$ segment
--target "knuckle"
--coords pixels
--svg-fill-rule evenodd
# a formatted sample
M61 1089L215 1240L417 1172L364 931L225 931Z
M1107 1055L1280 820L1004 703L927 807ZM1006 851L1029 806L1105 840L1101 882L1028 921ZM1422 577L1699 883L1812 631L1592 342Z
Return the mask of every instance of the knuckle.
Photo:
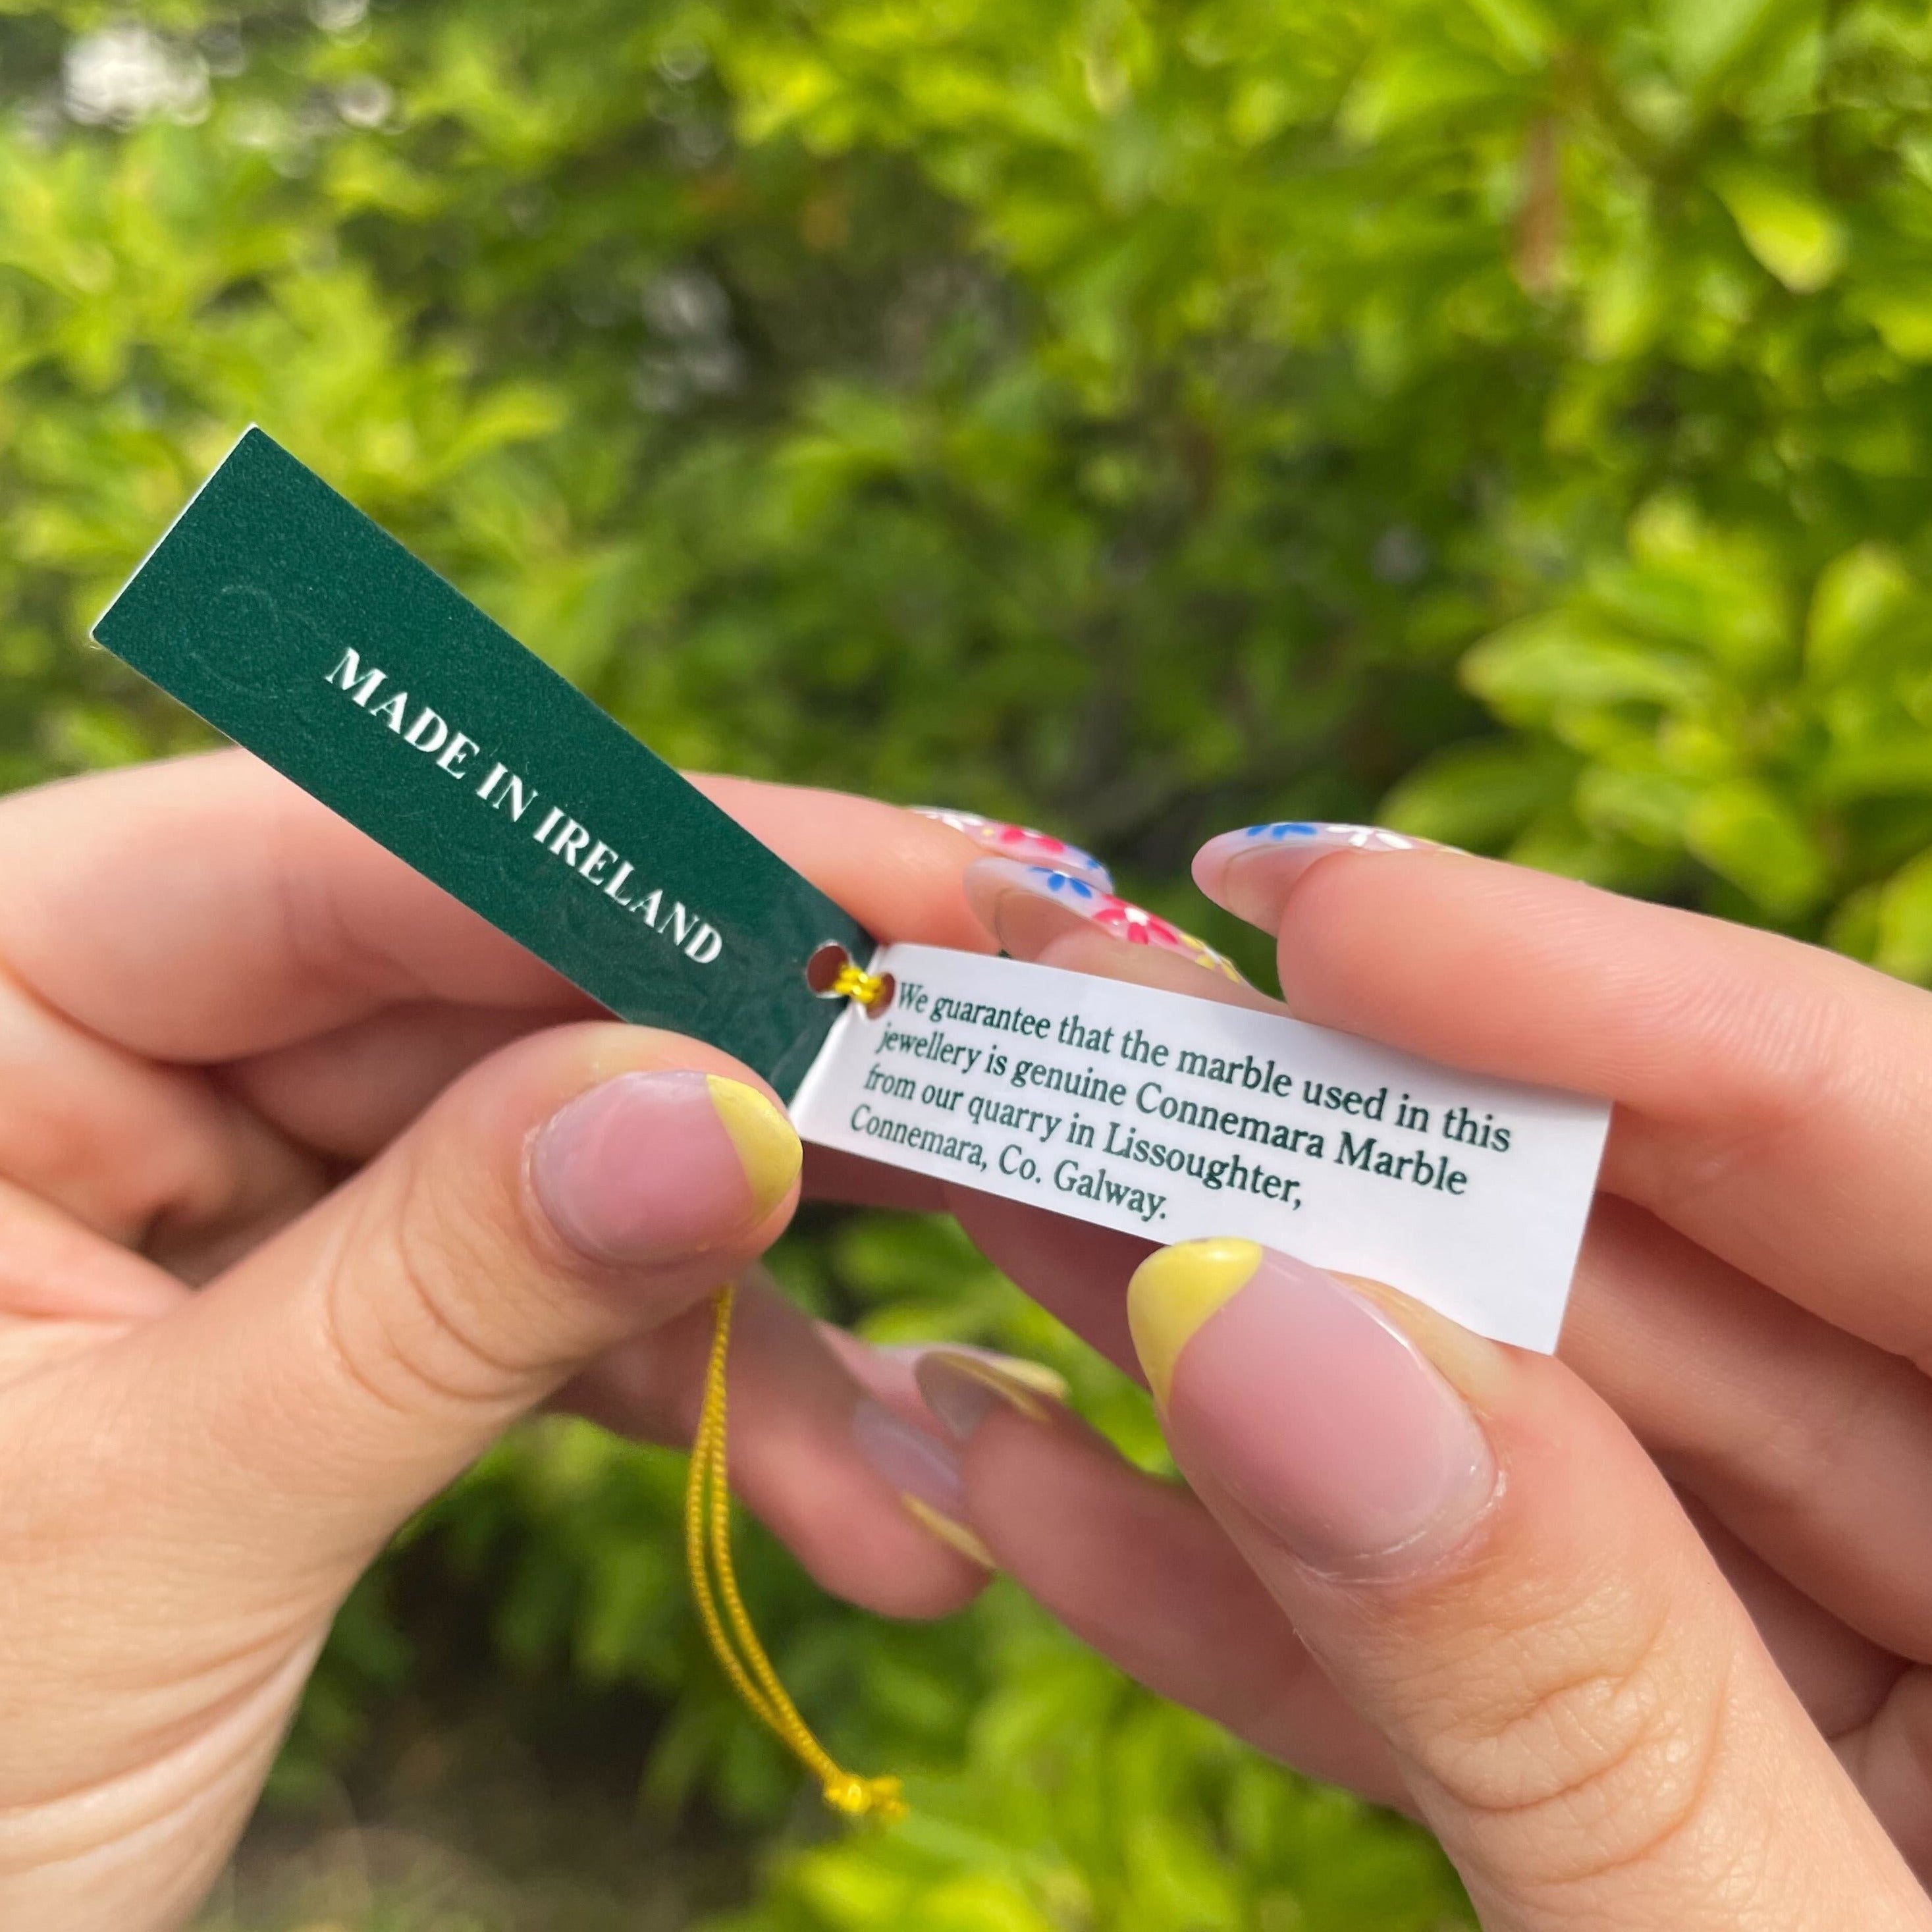
M1416 1759L1428 1778L1460 1814L1490 1866L1539 1890L1569 1891L1660 1857L1707 1810L1726 1754L1729 1667L1724 1653L1686 1640L1680 1618L1660 1609L1646 1614L1613 1580L1583 1600L1556 1606L1528 1600L1472 1640L1476 1654L1444 1666L1456 1672L1453 1706L1448 1694Z
M1820 1494L1838 1493L1846 1482L1856 1480L1862 1452L1868 1450L1876 1420L1910 1412L1923 1402L1922 1376L1900 1358L1862 1346L1837 1351L1830 1373L1784 1378L1775 1402L1766 1403L1755 1419L1747 1468L1736 1446L1725 1442L1706 1459L1711 1466L1749 1480L1757 1508L1768 1515L1802 1520L1814 1514Z
M1740 1000L1731 981L1688 962L1676 985L1658 989L1654 1025L1659 1036L1689 1042L1696 1077L1684 1082L1670 1133L1655 1140L1639 1156L1647 1202L1666 1215L1777 1161L1810 1135L1833 1098L1867 1108L1872 1096L1846 1091L1874 1059L1868 1045L1859 1039L1860 1018L1834 989L1806 982L1783 984L1774 1000Z
M485 1208L420 1170L406 1173L392 1198L373 1203L334 1250L324 1286L325 1322L330 1344L344 1374L381 1406L406 1414L496 1402L519 1394L542 1366L517 1346L514 1296L518 1238Z

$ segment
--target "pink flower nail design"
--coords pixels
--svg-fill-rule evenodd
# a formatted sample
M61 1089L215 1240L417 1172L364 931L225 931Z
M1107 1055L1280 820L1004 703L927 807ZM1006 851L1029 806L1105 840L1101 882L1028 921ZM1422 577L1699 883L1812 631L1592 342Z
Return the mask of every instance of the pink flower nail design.
M1051 866L1010 863L998 866L997 874L1001 886L1058 903L1120 940L1175 952L1240 985L1246 983L1233 963L1208 944L1162 917L1066 871ZM993 864L982 860L974 872L994 872Z
M1102 862L1076 846L1034 829L952 808L912 807L917 813L974 838L993 854L1024 862L1042 864L1094 884L1104 890L1112 889L1112 876Z

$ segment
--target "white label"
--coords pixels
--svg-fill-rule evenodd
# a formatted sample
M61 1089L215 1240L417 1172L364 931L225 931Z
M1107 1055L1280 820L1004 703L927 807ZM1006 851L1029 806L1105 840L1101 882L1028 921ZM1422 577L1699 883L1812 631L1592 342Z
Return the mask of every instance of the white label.
M924 946L885 948L872 968L895 976L896 997L879 1018L851 1009L832 1032L793 1104L799 1132L812 1142L1166 1243L1217 1234L1246 1237L1324 1268L1384 1281L1494 1339L1546 1352L1555 1347L1603 1148L1610 1110L1603 1101L1458 1072L1368 1041L1266 1012L1084 974Z

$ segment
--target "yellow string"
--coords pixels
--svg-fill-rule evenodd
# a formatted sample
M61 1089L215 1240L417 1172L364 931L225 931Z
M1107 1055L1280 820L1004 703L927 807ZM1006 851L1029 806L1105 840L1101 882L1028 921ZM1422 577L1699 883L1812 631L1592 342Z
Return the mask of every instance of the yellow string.
M828 997L848 997L869 1012L884 991L886 982L884 976L868 974L849 960L839 970L826 990Z
M686 1490L685 1519L687 1560L699 1616L713 1652L740 1697L802 1763L819 1778L827 1804L846 1815L896 1821L907 1812L899 1780L893 1777L863 1778L843 1769L820 1743L784 1690L752 1626L736 1582L730 1544L730 1500L727 1467L727 1367L735 1291L728 1284L716 1296L714 1329Z

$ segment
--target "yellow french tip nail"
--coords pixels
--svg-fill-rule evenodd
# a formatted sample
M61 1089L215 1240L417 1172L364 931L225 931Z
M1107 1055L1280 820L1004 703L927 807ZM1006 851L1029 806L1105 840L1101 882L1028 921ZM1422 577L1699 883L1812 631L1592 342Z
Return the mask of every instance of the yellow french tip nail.
M1216 1238L1178 1243L1150 1255L1136 1270L1130 1285L1127 1306L1131 1334L1141 1363L1157 1402L1164 1408L1168 1402L1176 1362L1186 1343L1205 1322L1252 1278L1264 1258L1264 1250L1253 1241L1234 1238Z
M988 1389L1028 1420L1037 1422L1048 1420L1053 1406L1065 1406L1071 1394L1065 1378L1047 1366L1018 1358L1004 1357L996 1361L965 1350L941 1348L929 1349L922 1358L922 1366L962 1378Z
M740 1159L760 1220L783 1201L798 1177L802 1162L802 1144L789 1120L764 1094L746 1084L721 1076L708 1076L707 1083L712 1103Z
M974 1531L909 1492L900 1492L899 1501L909 1515L937 1540L989 1571L997 1569L997 1562L989 1549Z

